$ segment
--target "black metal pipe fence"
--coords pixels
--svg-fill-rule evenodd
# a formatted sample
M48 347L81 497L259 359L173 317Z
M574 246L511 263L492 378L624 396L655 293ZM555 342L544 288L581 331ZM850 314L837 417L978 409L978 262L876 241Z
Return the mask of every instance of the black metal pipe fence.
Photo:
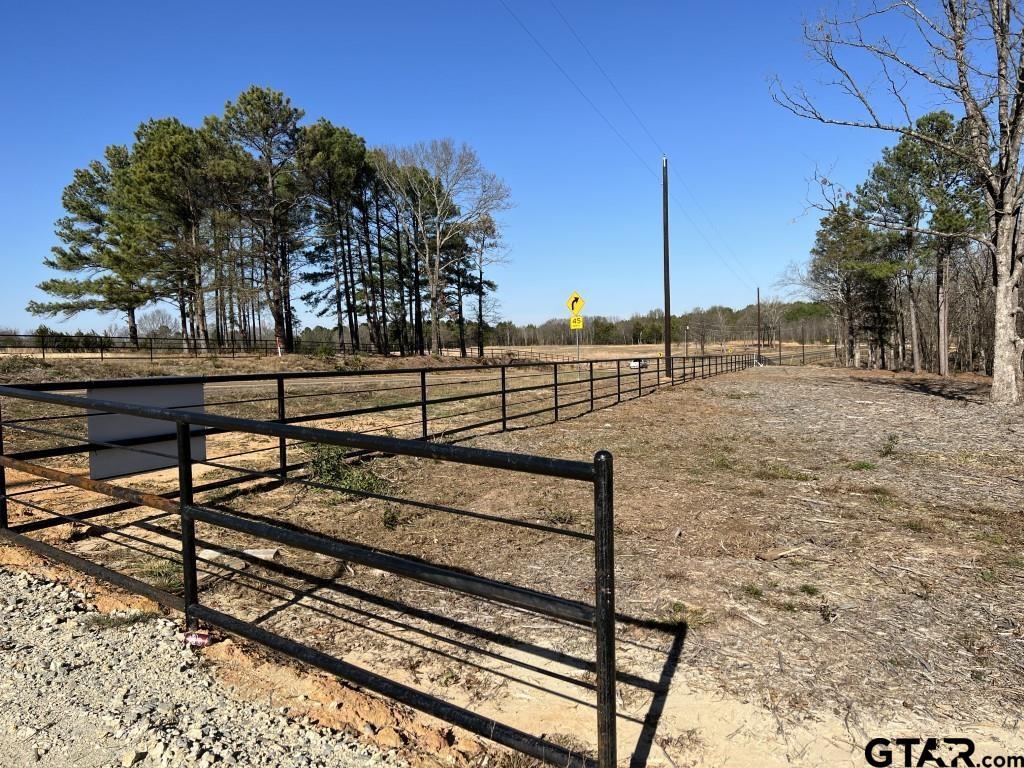
M0 442L0 537L184 612L189 628L199 621L256 642L337 675L365 689L433 715L473 733L555 765L612 767L616 760L616 699L612 461L609 453L599 451L590 463L420 441L232 417L189 410L157 408L91 397L13 387L0 387L5 406L17 401L55 405L93 414L119 414L175 424L177 487L169 493L157 494L45 466L10 453ZM598 761L332 656L324 651L208 605L200 587L196 523L212 530L225 530L343 562L372 568L443 589L588 628L595 633L595 659ZM262 436L314 445L328 445L395 456L408 456L587 483L593 488L594 517L591 534L572 533L594 542L594 601L590 604L303 529L283 526L205 505L195 499L200 487L193 484L193 466L210 463L192 456L192 440L199 429ZM181 594L157 587L118 570L55 547L28 534L41 528L36 522L10 524L10 504L49 514L50 527L90 519L92 527L125 537L125 527L99 524L94 509L85 515L65 514L6 491L8 471L87 491L120 503L101 508L106 515L129 508L144 508L178 519L180 555L175 561L181 569ZM251 472L239 467L238 484L267 475L292 483L318 485L291 467L282 467L281 472ZM395 496L370 494L396 503L415 502ZM8 429L24 427L24 422L2 422ZM521 523L489 515L488 521ZM153 542L137 538L139 545ZM156 528L136 523L148 531Z
M152 362L170 359L211 357L243 358L248 357L270 357L280 354L276 339L247 339L240 337L204 340L176 337L142 337L135 339L125 336L113 336L101 334L67 333L54 332L34 334L0 334L0 355L19 355L39 357L43 359L66 357L85 359L143 360ZM374 350L370 347L356 348L349 342L294 339L292 352L296 354L330 356L351 354L361 351L373 354Z
M505 431L581 415L657 392L664 387L745 369L758 364L756 353L673 358L671 377L665 375L664 358L652 357L566 362L507 363L483 365L164 377L149 377L22 384L23 389L42 392L100 391L110 388L141 388L170 384L204 384L205 400L190 405L228 416L252 417L284 424L312 423L364 433L430 440L472 436L486 430ZM70 422L60 445L27 445L18 456L30 460L81 453L95 448L86 439L84 424L74 424L76 414L39 413L37 409L20 408L5 415L9 427L42 436L63 420ZM830 358L834 350L827 348L782 356L761 355L761 365L811 363ZM287 439L274 440L282 475L289 462ZM208 436L224 431L211 425L200 432ZM254 454L272 450L271 444L249 451ZM131 439L118 444L130 448Z
M578 363L544 362L417 368L351 370L85 380L20 385L25 389L42 392L100 391L111 388L141 388L170 384L203 384L207 395L204 400L190 405L226 415L252 417L285 424L319 423L333 428L427 440L528 426L585 413L654 393L663 387L746 368L756 364L756 354L675 358L671 377L664 376L664 360L658 357L599 360ZM60 445L43 448L28 447L22 458L35 459L79 453L92 448L85 438L83 425L77 425ZM52 427L66 416L23 408L7 415L7 422L26 433ZM280 467L288 464L287 440L276 440ZM218 434L218 427L207 427L201 434ZM76 429L82 440L73 440Z
M196 526L239 534L379 570L441 588L594 629L599 765L609 768L615 757L615 680L612 458L602 451L589 463L486 450L448 443L450 436L511 429L570 418L657 392L660 388L757 366L756 354L673 358L672 377L665 376L665 361L658 357L605 360L401 369L383 369L53 382L0 387L0 536L183 612L189 623L200 620L263 644L510 747L558 765L591 764L585 758L342 661L322 651L205 605L200 596ZM309 446L333 446L344 450L346 460L375 455L415 457L587 483L593 486L594 513L592 533L366 490L339 489L354 496L594 541L594 602L589 604L374 549L361 544L216 509L196 500L211 491L269 481L320 489L340 490L310 475ZM154 550L151 539L133 540L130 527L174 539L157 552L163 558L174 554L182 589L173 592L35 538L31 534L67 524L87 526L92 535L115 538L125 546ZM88 451L121 450L167 458L178 470L176 486L156 492L98 480L69 471L82 466ZM176 453L154 445L153 437L105 441L89 439L85 416L116 414L175 423ZM102 397L105 390L203 383L204 401L173 408L155 408ZM69 487L105 497L106 503L63 510L45 506L46 492ZM177 520L179 533L148 518L126 524L104 522L142 507ZM192 455L192 438L242 435L245 446L207 443L217 450L201 459ZM47 483L8 492L7 470ZM194 484L192 468L200 464L229 476ZM10 525L10 505L33 512ZM39 462L60 458L60 469Z
M78 359L156 360L209 357L270 357L285 353L285 349L279 349L275 339L248 339L238 336L232 338L201 340L177 337L141 337L135 340L129 337L96 334L51 332L31 334L0 334L0 355L21 355L41 357L70 357ZM494 346L486 347L481 357L475 348L468 348L465 356L459 347L444 346L440 350L441 357L465 357L473 359L493 359L517 362L574 362L573 356L530 349ZM374 350L368 346L357 348L349 341L306 340L295 338L292 353L305 355L329 357L363 352L374 354ZM773 355L771 346L762 347L762 356L767 359ZM736 354L754 351L753 344L749 346Z
M793 366L820 363L837 359L837 352L833 346L808 348L803 346L795 350L791 348L785 351L781 348L773 350L764 349L761 356L763 365L770 366L788 365Z
M447 345L441 347L439 351L441 357L457 357L483 359L487 358L496 359L557 362L569 362L575 359L571 355L560 354L512 347L492 346L485 347L482 356L476 346L469 346L464 352L460 347Z

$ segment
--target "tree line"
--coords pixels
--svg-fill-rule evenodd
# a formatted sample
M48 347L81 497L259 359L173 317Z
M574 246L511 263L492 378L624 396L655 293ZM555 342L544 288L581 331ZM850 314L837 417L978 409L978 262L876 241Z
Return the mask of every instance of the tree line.
M756 344L758 330L758 309L755 303L738 309L717 305L706 308L699 307L671 318L671 340L673 344L693 344L692 350L721 349L729 342L743 341ZM771 297L760 304L760 331L762 344L769 345L785 342L816 344L834 343L837 325L829 306L823 303L800 301L786 302ZM664 310L656 309L643 314L635 314L626 319L599 315L586 316L584 329L579 333L581 344L610 345L664 343ZM502 320L495 326L493 336L496 344L505 346L566 345L576 343L576 332L569 329L567 317L549 319L541 323L517 324Z
M848 358L855 362L858 339L868 340L872 365L907 366L906 340L911 346L909 363L916 371L929 364L939 373L948 373L951 351L959 368L991 372L993 403L1017 404L1024 390L1024 313L1020 291L1024 269L1024 230L1019 226L1024 199L1024 44L1024 4L1019 0L951 0L938 4L904 0L865 9L850 3L847 13L828 11L804 26L804 39L811 55L829 74L822 80L835 88L840 98L824 100L804 87L775 80L771 93L776 102L798 116L829 125L889 132L899 139L856 191L837 196L828 181L834 210L824 219L806 276L812 292L828 299L844 319ZM921 104L945 104L959 113L934 112L921 116Z
M64 215L55 223L58 244L44 263L61 274L39 285L52 299L27 305L32 314L69 317L86 310L120 313L132 341L138 344L140 311L162 303L173 307L175 331L185 349L209 349L228 344L244 346L271 335L280 351L292 351L301 325L296 316L296 300L304 301L318 317L331 319L339 341L355 351L363 348L405 354L440 350L442 325L457 327L463 348L468 344L467 329L475 330L474 343L482 350L496 284L488 277L489 268L503 253L497 215L511 205L506 183L484 167L473 148L444 138L402 147L367 148L364 138L324 118L303 124L304 113L281 92L254 85L194 128L173 117L149 120L137 128L132 145L111 145L100 158L77 170L62 196Z
M824 179L829 212L822 218L807 269L797 269L789 276L816 300L828 305L839 320L847 365L920 371L927 369L944 376L952 370L994 372L995 298L992 288L994 264L986 241L988 222L981 180L959 152L946 151L945 147L962 145L969 124L941 110L918 119L915 131L936 141L928 142L916 136L903 136L894 146L885 148L865 180L850 192L837 192Z

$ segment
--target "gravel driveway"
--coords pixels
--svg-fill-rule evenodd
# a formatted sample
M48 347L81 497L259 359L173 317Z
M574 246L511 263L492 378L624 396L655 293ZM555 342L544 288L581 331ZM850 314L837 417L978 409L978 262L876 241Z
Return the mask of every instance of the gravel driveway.
M264 703L246 703L231 699L194 653L177 641L175 623L162 617L129 613L101 614L90 609L83 594L24 574L0 569L0 765L8 767L103 768L110 766L190 766L231 765L273 768L332 766L359 768L399 764L397 759L357 743L336 732L287 717Z

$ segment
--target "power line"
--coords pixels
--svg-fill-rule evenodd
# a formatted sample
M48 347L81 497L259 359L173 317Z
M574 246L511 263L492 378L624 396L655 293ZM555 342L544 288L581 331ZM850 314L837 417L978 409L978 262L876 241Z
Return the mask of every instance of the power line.
M498 0L508 13L518 24L539 49L544 53L551 62L604 122L647 170L657 179L658 175L642 156L591 99L525 24L512 10L504 0Z
M599 61L568 19L561 11L554 0L548 0L551 6L583 50L655 147L663 155L667 155L666 151ZM692 199L711 227L714 233L729 252L737 266L746 271L742 262L718 229L713 220L703 207L699 200L685 180L672 165L670 170ZM701 237L710 245L708 239L700 228L688 214L680 201L670 194L674 201ZM731 265L711 246L713 250L723 263L738 277ZM745 279L739 278L748 287L752 287ZM549 58L555 61L552 55L545 50ZM525 27L520 20L520 25Z
M662 155L667 154L644 122L636 112L614 82L569 21L553 0L549 0L551 6L595 66L598 69L651 141Z

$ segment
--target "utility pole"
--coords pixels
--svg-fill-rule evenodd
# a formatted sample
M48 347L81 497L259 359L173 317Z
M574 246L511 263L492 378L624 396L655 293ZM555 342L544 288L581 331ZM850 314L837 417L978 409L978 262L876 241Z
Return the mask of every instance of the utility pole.
M664 311L664 343L665 349L664 353L666 365L666 374L670 379L673 374L673 369L671 351L671 319L670 296L670 263L669 240L669 205L667 156L663 156L662 163L662 175L663 231Z
M756 331L757 339L756 343L757 347L757 363L761 364L761 321L760 298L759 286L757 289L757 326Z

